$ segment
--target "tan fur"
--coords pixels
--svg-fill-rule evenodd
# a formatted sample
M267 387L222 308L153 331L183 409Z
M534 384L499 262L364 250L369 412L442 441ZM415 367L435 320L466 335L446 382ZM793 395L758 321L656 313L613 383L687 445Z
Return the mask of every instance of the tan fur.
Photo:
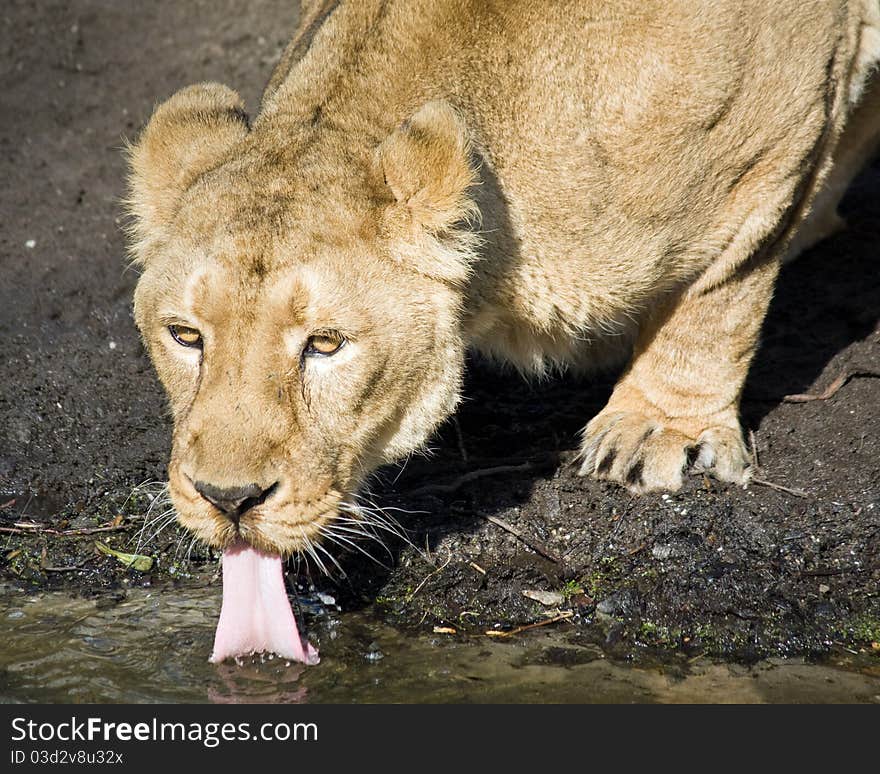
M623 483L636 491L678 488L687 469L705 470L726 481L744 482L750 474L738 418L739 397L781 261L835 228L838 197L880 138L876 68L880 53L880 4L875 0L635 0L535 3L518 0L312 2L265 91L261 111L250 128L235 93L217 84L192 85L160 106L130 155L134 254L143 271L134 299L137 322L171 400L175 423L169 485L182 522L220 548L239 535L265 550L288 553L317 538L373 469L419 448L459 401L465 348L471 347L533 373L556 367L596 368L631 360L606 408L588 423L583 438L583 471ZM219 488L278 486L235 526L193 488L196 480ZM349 342L330 358L300 356L310 334L338 329ZM167 330L176 323L201 330L204 352L179 346Z

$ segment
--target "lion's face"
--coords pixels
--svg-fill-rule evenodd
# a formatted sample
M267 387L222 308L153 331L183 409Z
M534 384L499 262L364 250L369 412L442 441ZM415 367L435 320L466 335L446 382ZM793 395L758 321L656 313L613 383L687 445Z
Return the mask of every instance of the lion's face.
M135 294L136 320L170 401L175 425L169 470L170 493L182 523L211 545L222 548L241 538L264 551L287 555L316 540L372 470L419 447L458 401L463 358L456 295L451 277L432 276L400 262L444 248L403 211L404 204L366 179L343 186L329 169L307 184L285 178L284 170L253 148L246 128L235 140L246 151L188 182L157 223L149 205L162 199L156 190L162 179L149 188L145 158L168 103L158 111L133 155L137 253L143 272Z

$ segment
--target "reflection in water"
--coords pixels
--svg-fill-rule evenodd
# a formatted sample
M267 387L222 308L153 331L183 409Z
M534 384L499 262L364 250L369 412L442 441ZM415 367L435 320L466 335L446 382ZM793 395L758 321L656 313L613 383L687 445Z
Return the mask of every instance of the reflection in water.
M675 666L622 665L610 662L593 646L579 644L569 631L540 630L506 641L477 637L466 639L442 636L407 635L357 613L325 616L312 623L311 636L318 638L323 660L313 668L275 658L253 658L242 664L208 664L220 602L219 586L198 588L153 590L132 588L118 604L73 598L60 592L32 595L10 588L0 588L0 611L4 632L0 663L0 702L347 702L880 702L880 668L875 662L856 670L776 660L749 667L707 661Z

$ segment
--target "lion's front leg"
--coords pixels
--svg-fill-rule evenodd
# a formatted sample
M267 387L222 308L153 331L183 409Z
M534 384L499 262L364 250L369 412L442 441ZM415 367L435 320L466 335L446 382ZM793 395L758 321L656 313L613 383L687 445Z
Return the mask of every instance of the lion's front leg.
M581 473L616 481L637 492L680 489L685 470L705 471L722 480L745 484L750 474L749 457L739 422L739 399L778 272L778 261L771 260L738 272L715 287L701 288L699 282L642 328L630 366L618 383L606 407L587 425L583 436Z

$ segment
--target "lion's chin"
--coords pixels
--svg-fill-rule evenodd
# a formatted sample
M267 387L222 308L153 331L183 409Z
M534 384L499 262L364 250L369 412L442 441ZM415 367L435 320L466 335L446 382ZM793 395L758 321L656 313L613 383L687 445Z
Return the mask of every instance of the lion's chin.
M279 555L286 558L292 555L304 552L321 539L322 527L333 520L336 514L335 509L308 520L290 520L268 514L247 515L236 525L225 517L201 514L195 515L178 511L178 521L198 539L213 548L221 551L243 542L266 554Z

